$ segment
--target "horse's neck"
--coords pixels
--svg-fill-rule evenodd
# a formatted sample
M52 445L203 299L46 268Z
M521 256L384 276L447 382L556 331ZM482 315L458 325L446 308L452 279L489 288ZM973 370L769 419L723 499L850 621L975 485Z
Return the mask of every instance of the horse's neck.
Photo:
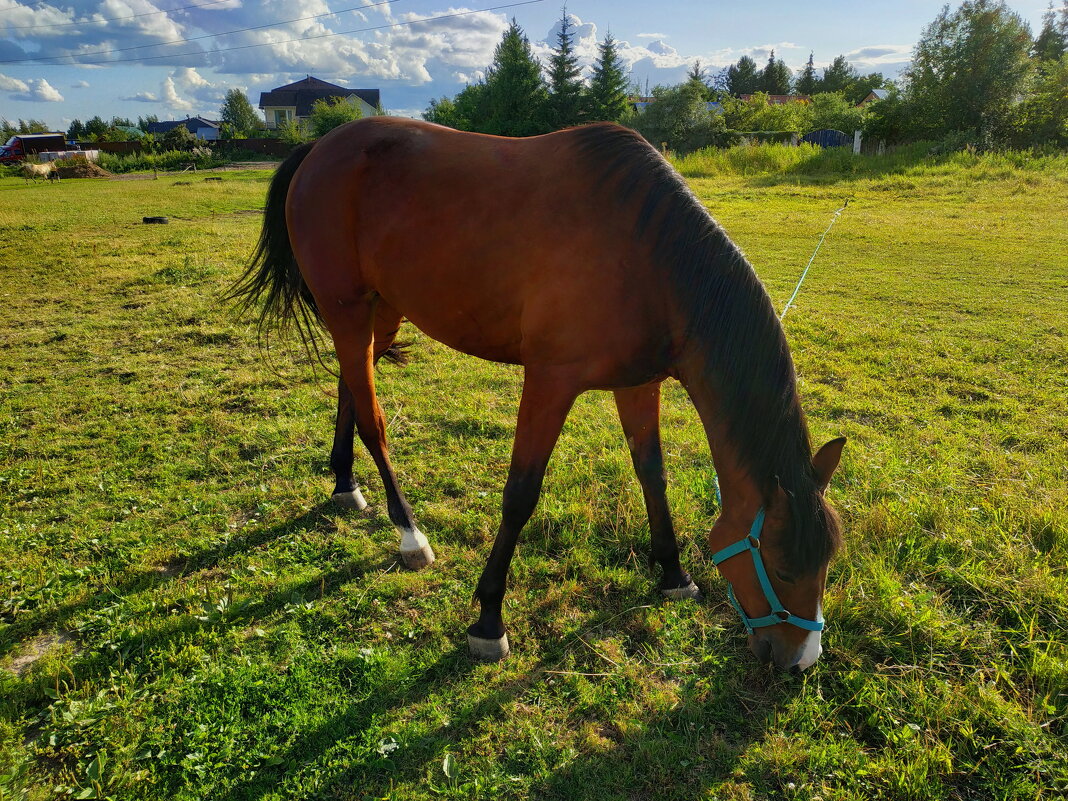
M722 520L735 519L739 521L752 520L763 503L762 489L745 465L731 434L731 422L723 412L723 407L714 388L714 375L706 357L694 353L680 365L679 378L693 402L704 429L711 453L722 498Z

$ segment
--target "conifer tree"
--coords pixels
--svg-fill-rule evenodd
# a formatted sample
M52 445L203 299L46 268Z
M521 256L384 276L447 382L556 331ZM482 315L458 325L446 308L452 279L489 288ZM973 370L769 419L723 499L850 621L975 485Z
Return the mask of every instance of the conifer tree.
M629 108L627 101L627 79L623 69L623 64L618 54L615 41L609 31L605 38L598 46L598 58L594 65L590 88L591 108L594 119L608 121L619 122L628 116Z
M487 72L485 89L487 116L484 124L475 126L479 131L507 136L527 136L546 132L550 129L546 123L546 108L548 96L541 72L541 65L533 53L528 39L514 18L495 51L493 61Z
M742 56L737 63L728 68L726 78L726 88L731 95L736 96L754 93L760 89L760 73L757 68L756 62L749 56Z
M549 98L548 106L550 121L554 128L563 128L578 124L581 120L584 102L585 87L581 77L581 69L574 51L572 24L565 5L563 9L556 45L553 49L548 68Z
M819 89L819 80L815 73L814 62L814 54L810 52L810 56L806 65L798 77L795 86L795 91L801 95L814 95Z
M1064 53L1067 45L1065 32L1061 30L1062 25L1058 24L1052 1L1043 17L1043 26L1032 47L1032 55L1038 61L1057 61ZM1066 2L1062 21L1068 21L1068 2Z
M765 68L760 74L759 90L771 95L782 95L789 94L792 75L789 69L781 59L776 59L774 50L772 50Z

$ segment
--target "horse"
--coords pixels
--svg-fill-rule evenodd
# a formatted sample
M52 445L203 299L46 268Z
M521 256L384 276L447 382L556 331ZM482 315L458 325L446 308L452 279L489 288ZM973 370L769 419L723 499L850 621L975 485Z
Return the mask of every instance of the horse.
M380 358L397 358L397 334L405 319L432 338L473 357L522 366L524 379L498 532L476 588L480 616L467 630L470 653L481 660L503 659L511 650L502 613L507 573L522 529L536 508L546 467L573 401L587 390L611 390L646 504L653 561L662 569L657 588L667 598L701 598L700 591L682 566L668 502L659 428L660 386L668 377L681 381L701 420L722 491L720 512L707 538L758 661L799 673L819 658L827 564L840 544L840 522L824 496L846 441L834 439L813 455L786 337L767 292L748 261L660 153L632 130L603 122L524 139L462 132L420 121L379 117L349 123L293 151L278 168L269 187L260 237L249 266L227 294L240 313L257 312L260 330L294 327L307 342L322 325L332 338L340 368L336 422L330 464L336 480L333 500L359 510L367 505L352 475L355 428L383 479L389 516L400 533L400 555L409 569L427 567L436 557L398 483L388 453L385 419L375 393L374 366Z
M38 164L25 162L21 165L20 172L27 181L32 180L35 184L39 178L51 180L54 174L58 179L58 174L54 172L54 166L51 162L44 164Z

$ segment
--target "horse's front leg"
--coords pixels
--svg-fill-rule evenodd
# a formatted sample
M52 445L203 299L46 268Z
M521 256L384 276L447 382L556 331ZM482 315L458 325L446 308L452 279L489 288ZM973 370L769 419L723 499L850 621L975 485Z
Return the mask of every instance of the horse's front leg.
M511 463L503 497L501 524L489 557L475 591L480 604L479 620L468 629L469 649L475 658L498 661L509 654L509 645L502 614L508 569L521 531L535 509L540 493L546 467L568 413L578 393L571 383L559 376L539 373L528 368L519 410Z
M642 488L650 526L651 560L660 564L663 573L658 587L667 598L701 598L701 593L689 575L681 566L677 541L666 493L666 483L659 430L660 396L660 384L615 391L616 404L635 470Z

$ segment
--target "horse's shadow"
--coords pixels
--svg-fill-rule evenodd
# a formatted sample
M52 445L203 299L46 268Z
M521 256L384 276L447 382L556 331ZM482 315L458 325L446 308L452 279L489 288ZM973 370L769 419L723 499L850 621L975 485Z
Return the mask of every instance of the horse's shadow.
M436 791L454 798L491 791L464 775L463 764L451 780L443 774L443 755L460 751L465 743L491 741L498 774L518 774L509 789L510 776L491 792L494 797L524 796L549 799L688 798L703 797L713 785L740 777L771 793L780 790L773 777L745 777L741 762L750 745L762 739L777 710L801 686L798 680L776 677L754 663L741 665L738 660L749 658L739 649L728 658L701 662L678 683L678 701L650 711L646 718L620 726L609 709L602 714L576 708L562 721L554 716L552 723L574 733L579 727L594 731L594 738L556 768L532 780L525 776L529 733L509 735L510 709L545 690L546 679L555 678L568 646L566 641L546 649L542 658L519 672L499 677L470 658L465 643L458 643L409 677L408 681L388 686L373 696L356 701L321 724L298 733L276 757L283 765L315 767L315 788L286 790L291 798L402 798L400 787L411 784L436 784ZM381 734L381 715L416 704L434 706L428 699L449 699L445 721L415 727L416 736L405 736L396 754L371 749L347 750L348 761L340 762L329 755L341 744ZM278 794L286 780L286 770L280 767L228 788L227 797L254 801ZM619 616L607 609L587 621L586 633ZM487 683L472 694L472 673L482 671ZM555 745L552 727L538 735L549 746Z

